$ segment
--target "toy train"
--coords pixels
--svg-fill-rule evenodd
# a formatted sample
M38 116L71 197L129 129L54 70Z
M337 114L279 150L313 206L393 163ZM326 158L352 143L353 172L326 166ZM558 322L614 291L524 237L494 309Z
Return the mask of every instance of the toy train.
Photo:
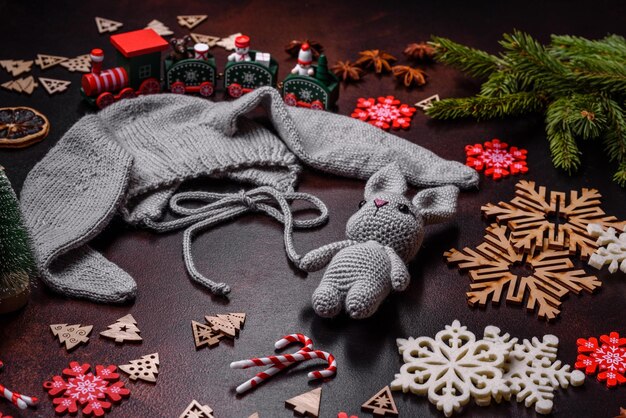
M159 93L163 91L179 94L198 94L204 97L212 96L215 92L219 76L215 59L204 44L197 44L192 48L187 48L186 43L173 38L170 44L150 28L111 36L110 40L116 51L117 67L102 70L104 55L102 49L93 49L90 55L92 63L91 73L83 75L81 83L81 94L88 103L101 109L117 101L142 95ZM315 109L329 109L335 105L339 94L339 79L328 70L326 57L321 55L317 65L304 63L309 72L305 75L292 73L286 77L280 87L286 104ZM248 50L247 46L232 54L225 66L223 76L225 93L235 98L262 86L278 87L278 63L266 53ZM175 50L162 62L161 54L171 43ZM161 61L163 64L163 81L161 81Z

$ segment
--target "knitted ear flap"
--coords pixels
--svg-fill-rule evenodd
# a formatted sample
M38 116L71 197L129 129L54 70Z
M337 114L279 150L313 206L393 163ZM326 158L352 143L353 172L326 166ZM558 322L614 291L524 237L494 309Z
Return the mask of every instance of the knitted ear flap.
M415 196L412 201L413 205L417 207L424 220L425 224L439 223L450 219L456 214L456 207L459 190L456 186L444 186L420 191Z
M390 193L403 194L407 191L407 186L405 178L396 162L389 164L373 174L367 182L364 193L365 199L369 199L381 193Z

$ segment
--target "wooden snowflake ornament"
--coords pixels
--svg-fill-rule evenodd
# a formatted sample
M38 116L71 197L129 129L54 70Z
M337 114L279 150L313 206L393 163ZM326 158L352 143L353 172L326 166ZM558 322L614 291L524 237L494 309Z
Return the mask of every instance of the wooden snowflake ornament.
M63 370L63 376L54 376L51 381L44 382L43 387L54 399L55 411L59 414L76 414L80 406L84 414L102 417L112 406L111 402L117 402L130 395L130 391L124 387L124 383L119 380L119 375L116 371L116 367L112 365L106 366L95 366L96 374L89 372L91 366L87 364L81 365L77 362L71 362L68 368Z
M394 129L409 129L413 115L417 109L402 103L393 96L387 96L376 99L372 98L359 98L356 107L351 115L354 119L359 119L372 125L385 130Z
M598 248L594 254L592 254L588 262L589 265L597 269L601 269L603 265L609 264L608 269L610 273L616 273L618 269L626 274L626 227L624 227L624 232L618 235L617 231L613 228L609 228L605 232L600 224L589 224L587 227L587 232L591 237L596 238L596 244Z
M626 383L626 338L621 338L618 332L612 332L608 335L602 335L600 338L600 344L594 336L588 339L577 339L578 351L579 354L575 366L578 369L583 370L589 375L597 373L597 381L605 382L607 387L611 388Z
M108 326L108 330L102 332L99 334L103 337L114 339L116 343L122 343L126 341L142 341L140 334L139 336L140 331L135 320L131 314L129 314L119 319L113 324Z
M143 356L140 359L132 360L128 364L119 366L119 369L128 374L131 380L136 380L138 379L153 383L156 383L158 373L159 359L158 353L155 353Z
M52 324L50 328L54 336L58 337L61 344L65 344L67 351L70 351L80 344L89 342L89 335L93 327L94 326L82 326L79 324L72 325L64 324Z
M392 390L400 390L420 395L428 395L428 399L432 403L448 417L457 412L473 398L479 405L488 405L493 397L500 397L503 391L508 390L502 381L503 372L502 367L509 353L505 345L485 340L477 340L476 336L457 320L450 325L446 325L444 330L437 333L434 339L429 337L397 339L399 350L403 357L404 364L390 386Z
M398 411L389 386L386 386L364 403L361 407L363 411L370 412L376 417L394 416L398 416Z
M524 339L521 344L517 344L517 339L511 339L509 334L501 335L500 329L489 325L485 330L483 339L492 342L506 350L511 350L503 367L504 372L502 380L507 389L493 397L499 402L502 397L508 400L514 394L517 402L524 402L526 407L534 405L536 413L549 414L553 408L554 390L560 387L566 389L569 385L576 386L583 385L585 378L584 374L577 370L570 371L570 365L564 365L557 359L558 339L555 335L544 335L542 339L534 337L530 340Z
M179 418L214 418L213 414L213 410L207 405L201 405L197 400L192 400L192 401L185 410L180 416Z
M508 148L508 144L497 139L493 139L482 144L467 145L465 148L467 158L466 165L473 168L479 172L484 170L486 176L491 177L495 180L508 177L510 175L524 174L528 172L526 160L527 150L514 147Z
M459 270L468 271L472 283L467 294L469 306L484 306L488 303L499 304L505 295L506 301L516 304L525 304L529 311L537 310L537 316L542 319L552 320L560 313L561 299L570 292L578 294L583 290L590 293L602 285L595 276L587 276L584 270L576 270L567 250L550 250L547 239L541 248L534 249L530 254L518 253L509 239L506 227L493 224L486 229L485 241L474 249L468 248L461 250L452 249L444 254L450 264L458 265Z
M582 260L587 260L598 247L593 237L588 235L586 229L590 223L598 223L605 229L612 227L622 231L626 225L626 221L618 221L615 217L606 215L600 206L601 202L601 194L595 189L582 188L582 191L573 190L567 193L553 191L548 195L546 188L542 186L536 187L535 182L522 180L516 184L515 198L509 202L501 202L496 205L489 203L481 208L483 215L488 218L495 218L498 223L507 226L511 231L511 240L516 251L530 252L536 247L542 247L544 239L548 239L548 248L553 249L567 249L570 255L575 255L578 251Z

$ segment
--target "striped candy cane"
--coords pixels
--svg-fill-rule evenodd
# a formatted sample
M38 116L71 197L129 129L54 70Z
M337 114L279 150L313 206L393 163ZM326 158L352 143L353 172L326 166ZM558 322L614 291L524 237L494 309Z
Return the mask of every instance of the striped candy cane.
M294 354L289 354L244 360L231 363L231 368L243 369L256 366L269 365L274 366L256 375L236 388L237 393L243 393L254 388L283 369L296 363L313 359L325 359L328 363L328 367L321 371L313 371L308 374L309 379L318 379L333 376L336 372L336 361L332 354L319 350L312 350L312 340L303 334L292 334L284 337L275 344L276 349L280 349L294 342L300 342L305 346Z
M5 398L10 401L20 409L25 409L29 406L35 406L38 402L38 398L26 396L16 392L13 392L6 388L4 385L0 384L0 391ZM0 369L3 365L2 360L0 362Z

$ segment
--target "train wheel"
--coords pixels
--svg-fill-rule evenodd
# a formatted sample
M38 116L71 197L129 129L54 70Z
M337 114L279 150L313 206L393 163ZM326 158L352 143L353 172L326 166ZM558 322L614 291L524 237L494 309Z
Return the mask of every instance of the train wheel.
M96 104L99 109L103 109L108 106L115 102L115 98L113 94L109 92L105 92L105 93L100 94L96 100Z
M156 94L161 92L161 86L159 82L156 78L148 78L142 82L138 90L140 94L145 95L152 94Z
M172 93L177 94L185 94L185 84L182 82L178 81L172 84L170 89Z
M132 98L136 97L134 90L131 88L125 88L121 90L118 96L119 96L119 99L125 99Z
M322 102L318 100L314 101L313 101L310 106L311 109L320 110L324 110L324 106Z
M243 91L242 86L236 83L235 83L228 85L228 92L231 97L236 98L241 97L243 93Z
M290 106L297 106L297 99L296 95L292 93L289 93L285 95L284 100L285 103Z
M204 97L207 97L211 96L214 92L214 88L212 83L210 82L202 82L199 87L199 91L200 95Z

